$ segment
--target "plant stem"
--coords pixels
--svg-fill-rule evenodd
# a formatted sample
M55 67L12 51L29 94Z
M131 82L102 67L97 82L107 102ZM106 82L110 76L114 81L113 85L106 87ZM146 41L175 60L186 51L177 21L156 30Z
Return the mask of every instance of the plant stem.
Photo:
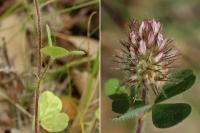
M37 84L36 82L35 95L35 133L39 133L39 127L38 112L38 105L39 101L40 87L41 82L50 66L53 62L53 59L50 59L49 63L47 64L43 72L41 73L39 78L38 79Z
M38 73L37 71L38 76L40 76L42 64L42 59L40 50L42 46L42 27L41 18L41 14L38 0L34 0L34 2L36 13L36 23L37 27L38 39L38 51L37 49L38 53Z
M75 66L88 62L88 60L91 61L94 59L91 57L85 57L85 58L78 60L77 60L67 63L60 67L55 69L48 72L50 74L56 74L61 73L74 66Z
M143 102L146 103L146 99L147 95L145 88L143 88L142 93L142 97L141 97Z
M90 34L90 27L92 20L93 16L98 12L95 11L94 13L93 11L89 17L87 27L87 39L88 37L87 49L88 55L90 52L90 46L89 42ZM87 70L90 71L90 62L88 59L87 66Z
M39 133L39 126L38 113L38 105L39 97L40 85L40 81L38 80L36 85L35 92L35 116L34 114L35 118L34 116L35 120L35 133Z
M46 15L45 16L45 17L52 16L64 13L72 11L78 9L93 5L100 3L99 2L99 0L93 0L86 2L74 5L74 6L61 10L59 10L53 13Z
M40 87L41 77L40 79L41 72L42 62L42 58L40 50L42 46L42 31L41 16L39 4L38 0L34 0L34 4L36 12L36 21L38 37L38 50L37 48L38 56L38 64L37 69L38 67L37 74L38 78L39 78L36 84L35 93L35 118L34 116L35 120L35 133L39 133L39 128L38 113L38 103L40 91Z
M143 124L143 120L141 116L139 116L137 120L136 126L135 133L141 133L142 131Z
M73 131L72 130L79 124L77 124L79 121L82 129L82 133L84 133L84 116L87 111L89 105L93 95L92 95L94 91L93 88L95 83L97 83L95 79L95 78L97 75L99 71L98 72L99 64L99 55L98 53L100 52L97 52L97 56L94 63L91 74L89 78L89 79L86 90L84 90L84 93L82 95L79 107L79 111L77 116L74 120L72 124L71 132L75 132Z

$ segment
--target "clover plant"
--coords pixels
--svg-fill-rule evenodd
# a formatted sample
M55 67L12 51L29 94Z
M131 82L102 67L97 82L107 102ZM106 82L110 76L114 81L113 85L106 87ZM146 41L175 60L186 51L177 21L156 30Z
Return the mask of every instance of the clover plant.
M115 118L113 118L113 121L120 121L130 119L136 119L135 133L141 133L142 131L143 123L147 114L151 113L152 119L153 124L158 128L168 128L177 124L184 120L191 113L192 107L187 103L182 102L180 103L163 103L168 99L175 96L180 94L190 89L194 83L196 78L196 77L191 69L178 70L175 66L175 61L179 58L180 54L173 44L172 40L165 37L162 32L160 22L156 21L154 20L145 20L140 23L136 20L133 20L130 24L130 29L128 37L128 41L122 43L123 48L122 48L121 52L116 55L115 61L120 64L120 69L125 72L125 76L123 81L119 81L118 79L111 79L106 82L105 87L105 92L108 97L112 100L112 111L120 114Z

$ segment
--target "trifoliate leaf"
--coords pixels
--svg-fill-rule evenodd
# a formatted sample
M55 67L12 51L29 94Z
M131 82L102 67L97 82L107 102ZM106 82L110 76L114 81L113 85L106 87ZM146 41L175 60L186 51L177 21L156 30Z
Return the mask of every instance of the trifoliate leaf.
M196 77L193 73L192 70L185 69L187 70L184 70L176 74L174 78L177 80L175 83L167 84L163 87L163 93L162 93L156 97L155 103L158 103L170 98L179 94L191 88L195 81Z
M191 109L190 105L183 103L178 103L174 104L157 104L153 106L152 112L152 116L153 124L158 128L167 128L175 125L182 121L191 113Z

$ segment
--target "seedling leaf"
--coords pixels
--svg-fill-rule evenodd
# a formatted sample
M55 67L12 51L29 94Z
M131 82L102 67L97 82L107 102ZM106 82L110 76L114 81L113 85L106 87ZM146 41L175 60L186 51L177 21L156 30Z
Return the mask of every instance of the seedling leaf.
M58 132L63 130L67 127L69 119L67 114L61 113L60 112L62 108L62 103L60 99L51 92L50 91L46 91L42 93L39 98L39 121L42 127L48 131L51 132Z
M62 131L68 126L69 118L65 113L56 113L51 115L50 115L41 120L41 126L46 130L49 132L60 132Z
M49 114L56 113L60 112L62 108L62 103L60 99L51 92L50 91L46 91L42 93L39 98L39 118L42 119L44 117L48 116Z

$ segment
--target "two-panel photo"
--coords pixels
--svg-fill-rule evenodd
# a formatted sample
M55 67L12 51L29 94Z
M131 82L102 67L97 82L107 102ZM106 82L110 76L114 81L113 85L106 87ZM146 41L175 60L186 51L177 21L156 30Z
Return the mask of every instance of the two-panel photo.
M200 0L0 0L0 133L200 133L200 12Z

